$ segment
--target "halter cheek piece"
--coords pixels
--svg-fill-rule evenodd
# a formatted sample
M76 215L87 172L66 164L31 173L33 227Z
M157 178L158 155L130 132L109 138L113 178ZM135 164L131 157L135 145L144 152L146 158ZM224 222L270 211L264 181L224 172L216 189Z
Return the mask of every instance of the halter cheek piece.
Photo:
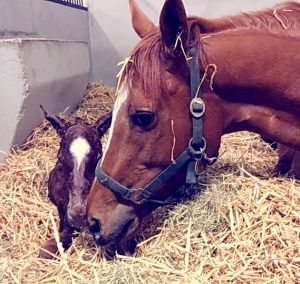
M192 58L188 61L190 73L191 97L190 108L190 112L192 116L192 137L189 142L188 147L176 158L175 163L171 164L166 168L149 183L142 188L133 189L128 188L110 177L100 168L100 160L97 165L95 172L97 178L99 182L114 193L125 199L130 201L137 205L149 204L160 205L165 205L173 203L178 199L170 197L165 200L157 200L152 198L157 192L160 186L166 182L180 170L183 166L187 165L186 184L189 185L193 185L197 184L197 179L198 175L196 169L196 163L199 162L210 165L216 161L216 158L208 158L205 152L206 146L206 141L203 135L202 119L205 112L205 106L204 102L201 98L201 92L198 96L198 89L200 82L200 74L197 57L197 48L192 48L188 54Z

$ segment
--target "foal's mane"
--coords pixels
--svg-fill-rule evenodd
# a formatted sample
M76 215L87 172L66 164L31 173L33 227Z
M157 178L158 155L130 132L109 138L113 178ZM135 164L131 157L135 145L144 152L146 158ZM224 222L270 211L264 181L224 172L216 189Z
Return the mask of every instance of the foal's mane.
M188 23L190 39L189 45L196 45L201 48L201 37L208 33L237 30L264 29L279 34L284 34L287 29L298 26L300 30L300 22L295 21L296 17L288 17L290 12L299 13L300 18L300 4L295 2L285 2L285 3L277 5L270 9L249 13L243 13L236 15L214 19L206 19L194 16L188 18ZM166 72L165 57L166 49L161 40L160 28L156 28L140 41L130 54L130 60L125 67L121 79L126 81L130 84L134 84L134 81L138 80L140 84L139 86L144 94L148 95L154 99L159 99L166 89L164 74Z

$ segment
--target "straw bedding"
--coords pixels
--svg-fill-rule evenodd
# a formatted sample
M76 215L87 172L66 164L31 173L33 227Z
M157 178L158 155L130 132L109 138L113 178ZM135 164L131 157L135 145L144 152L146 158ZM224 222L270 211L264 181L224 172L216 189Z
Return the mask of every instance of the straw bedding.
M0 283L222 283L226 282L243 283L300 283L300 185L293 179L271 177L271 170L276 162L276 154L254 134L240 133L224 137L218 162L203 173L200 179L203 191L187 201L173 207L163 208L156 211L145 221L143 233L135 257L118 256L114 262L101 259L101 251L94 246L92 238L87 231L80 234L71 247L59 260L48 261L37 258L39 247L50 237L57 233L57 217L56 208L48 201L46 183L49 172L54 165L59 141L55 132L45 121L33 133L22 149L11 153L5 163L0 165L0 236ZM82 116L91 122L112 107L113 101L113 89L97 84L92 84L88 87L86 97L77 112L71 116Z

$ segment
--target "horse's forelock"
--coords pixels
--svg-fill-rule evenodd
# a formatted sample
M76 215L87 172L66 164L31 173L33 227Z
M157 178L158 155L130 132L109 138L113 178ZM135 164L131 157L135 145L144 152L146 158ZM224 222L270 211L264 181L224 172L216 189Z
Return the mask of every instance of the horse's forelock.
M167 71L162 60L163 54L162 48L163 46L161 40L159 31L158 30L144 38L133 50L130 56L131 62L128 63L124 71L124 80L126 80L129 86L132 85L137 85L144 94L154 99L159 99L160 95L165 92L166 88L164 74Z

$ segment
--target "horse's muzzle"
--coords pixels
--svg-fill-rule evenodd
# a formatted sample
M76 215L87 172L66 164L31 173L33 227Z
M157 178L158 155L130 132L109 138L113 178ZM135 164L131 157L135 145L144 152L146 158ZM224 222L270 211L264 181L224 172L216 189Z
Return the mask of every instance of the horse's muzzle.
M137 218L131 218L123 220L121 223L117 224L117 226L114 225L114 230L112 230L111 234L104 235L104 233L101 229L101 223L99 219L94 218L93 217L89 223L89 229L92 234L93 234L94 240L97 245L105 247L110 245L112 244L116 244L120 242L130 234L135 231L138 226L138 222Z

